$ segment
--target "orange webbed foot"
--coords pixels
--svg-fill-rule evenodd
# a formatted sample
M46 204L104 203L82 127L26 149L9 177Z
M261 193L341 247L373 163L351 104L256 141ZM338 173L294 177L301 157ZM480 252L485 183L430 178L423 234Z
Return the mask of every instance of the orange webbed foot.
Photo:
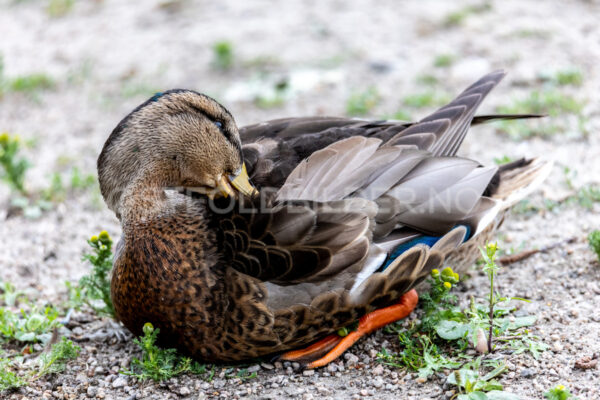
M418 293L413 289L402 296L399 303L391 306L376 310L360 318L358 328L344 337L334 334L330 335L308 347L304 349L296 350L285 353L280 357L281 360L294 361L306 363L306 368L316 368L325 366L339 357L358 340L362 337L391 323L402 319L408 316L416 306L418 302Z

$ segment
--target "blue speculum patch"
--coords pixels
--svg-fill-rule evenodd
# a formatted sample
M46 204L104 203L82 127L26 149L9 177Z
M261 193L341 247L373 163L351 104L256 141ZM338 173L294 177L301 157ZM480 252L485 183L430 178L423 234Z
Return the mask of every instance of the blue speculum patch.
M162 92L159 92L155 93L153 97L150 100L154 102L158 100L161 96L163 96L164 93Z
M423 235L402 244L397 247L388 257L384 263L379 269L378 272L382 272L398 257L407 250L414 246L421 244L424 244L431 248L442 236L431 236ZM466 228L466 232L465 237L463 243L470 239L471 235L471 230L469 226L465 225L459 225L452 229L462 226Z

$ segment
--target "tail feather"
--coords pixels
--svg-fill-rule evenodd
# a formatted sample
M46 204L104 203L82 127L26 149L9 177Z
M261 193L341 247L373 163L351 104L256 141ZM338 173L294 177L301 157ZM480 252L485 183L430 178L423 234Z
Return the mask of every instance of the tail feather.
M505 120L533 119L541 118L546 117L546 115L540 114L492 114L488 115L479 115L474 117L470 125L476 125L491 122Z
M499 167L497 175L488 188L486 192L487 198L494 202L494 206L489 208L487 211L478 216L477 228L474 236L486 229L497 217L538 188L551 172L553 164L553 162L539 158L521 159Z

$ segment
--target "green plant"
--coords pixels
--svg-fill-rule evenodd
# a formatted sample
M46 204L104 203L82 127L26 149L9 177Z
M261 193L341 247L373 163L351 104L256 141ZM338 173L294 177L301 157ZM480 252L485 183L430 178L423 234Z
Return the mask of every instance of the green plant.
M597 257L599 262L600 262L600 230L595 230L589 234L588 237L588 241L591 248L595 253Z
M163 381L182 374L189 373L197 375L204 375L208 374L208 379L212 379L214 371L209 371L206 366L188 358L179 356L175 349L161 349L155 344L159 333L159 329L155 329L151 323L146 323L143 327L143 331L144 335L139 338L134 339L134 343L138 345L142 351L142 356L141 360L137 358L132 359L130 370L123 372L126 375L133 376L140 380L144 381L150 379L156 381Z
M412 116L407 112L403 110L400 110L398 111L392 115L391 119L402 121L410 121L412 120Z
M50 184L47 188L45 188L40 192L40 196L43 201L50 203L55 203L64 201L69 193L85 190L95 186L97 182L95 175L91 174L82 175L78 167L73 167L70 172L71 172L69 179L70 187L67 187L64 183L63 174L56 172L51 175Z
M18 303L26 300L25 294L23 291L15 289L14 285L9 282L5 282L0 284L0 290L3 292L0 296L0 301L6 305L10 307L14 306Z
M48 89L52 89L55 85L55 84L52 78L45 74L39 73L28 75L19 76L15 78L10 81L9 86L10 90L14 92L35 92L39 90Z
M512 105L498 107L498 111L504 113L524 113L547 114L553 117L556 117L563 113L570 113L577 114L581 112L585 104L571 96L554 89L547 89L543 91L532 91L527 98L514 101Z
M501 165L509 163L515 160L509 156L505 155L501 156L503 157L498 158L494 158L494 162L498 165Z
M71 171L71 179L70 177L71 188L75 190L79 190L88 189L96 185L97 185L97 180L95 174L88 174L82 175L78 167L73 167Z
M418 108L431 107L446 104L450 99L447 93L441 93L437 91L428 90L424 92L410 95L404 97L403 102L404 105L409 107Z
M46 342L50 339L52 331L59 326L59 322L57 318L59 314L58 310L53 307L48 306L42 309L35 307L26 312L23 308L17 313L10 311L8 308L0 307L0 339L7 340L15 340L21 342Z
M5 181L14 189L23 194L25 194L24 182L25 174L30 165L28 161L18 155L21 149L21 142L18 136L11 136L7 133L2 133L0 136L0 165L3 171L2 178Z
M346 103L346 113L351 116L363 116L369 114L379 103L381 99L380 95L375 87L370 87L366 90L361 92L354 92L348 99Z
M98 236L94 235L87 241L94 252L84 255L83 260L87 260L92 266L91 274L82 277L79 282L78 296L81 301L89 306L96 312L101 315L114 316L114 307L110 295L110 280L109 276L112 268L112 262L113 258L112 247L113 242L107 231L101 231Z
M46 10L48 14L52 17L60 17L65 15L70 12L73 6L74 6L75 0L50 0Z
M79 354L80 348L72 343L74 342L64 337L57 343L53 344L50 351L40 355L38 359L38 368L33 375L34 380L46 375L57 373L64 371L68 360L75 359Z
M460 362L449 359L441 354L438 346L434 344L428 336L417 334L413 336L408 332L401 332L398 336L400 345L403 346L403 350L400 354L396 355L389 353L384 347L378 355L379 361L387 365L402 368L408 368L417 371L420 378L427 378L436 372L445 369L454 369L461 366Z
M491 3L487 2L483 2L483 3L475 5L470 5L454 12L450 13L444 18L443 22L443 26L447 28L456 27L462 25L467 18L468 17L475 14L479 14L488 11L492 9Z
M266 109L280 106L285 103L286 98L289 94L289 83L287 79L283 79L275 83L272 91L266 91L263 93L259 94L255 97L254 102L258 107Z
M225 372L225 376L229 379L238 379L242 382L246 382L247 381L255 378L258 376L257 372L249 372L247 368L243 368L238 370L235 374L233 373L235 369L233 368L228 368Z
M45 201L52 202L60 202L65 200L66 196L66 189L63 184L62 177L60 173L56 172L51 177L50 186L42 190L41 194L41 198Z
M74 359L79 355L80 348L72 343L72 341L62 337L60 341L52 345L49 351L41 353L35 362L28 365L21 364L24 368L25 373L18 374L18 369L14 364L13 360L6 358L0 358L0 392L15 389L21 387L46 375L57 373L64 371L69 360ZM16 359L23 359L17 355Z
M213 52L213 64L216 68L224 70L230 69L233 65L233 60L234 56L233 51L233 46L231 42L227 41L219 41L214 44L212 48Z
M394 355L384 348L378 355L379 361L389 365L417 371L421 377L425 378L442 369L468 369L479 372L482 361L465 351L471 346L481 353L486 353L493 348L485 333L496 340L495 349L511 350L515 353L530 352L535 358L548 347L524 328L536 323L536 316L515 317L510 315L516 308L510 305L509 300L525 300L520 298L500 296L496 288L496 275L499 269L495 263L497 247L489 244L485 249L484 268L490 280L490 291L485 302L471 297L468 307L462 309L456 305L458 298L450 291L459 281L460 276L448 267L441 270L432 270L429 281L430 291L420 296L420 312L418 323L412 323L406 328L398 323L387 326L385 331L397 333L401 351ZM512 396L508 393L494 391L494 382L490 379L504 372L503 368L484 360L487 368L491 366L493 371L481 376L472 372L459 372L469 378L469 384L464 378L462 387L467 391L461 399L474 398L478 395L470 392L485 392L489 399L500 398L500 393Z
M518 214L530 214L544 210L552 212L568 206L579 206L589 210L593 209L594 205L595 204L600 202L600 186L589 184L576 189L571 183L569 188L576 192L560 200L543 199L541 204L528 199L522 200L513 207L512 212Z
M437 77L436 79L436 76L429 74L420 74L416 79L418 83L424 85L428 86L432 86L438 84L439 82Z
M455 398L459 400L519 400L519 397L511 393L503 391L503 387L495 378L505 372L507 369L506 365L501 360L489 360L487 367L493 369L485 374L481 374L482 357L478 358L468 363L461 368L452 372L448 377L447 383L457 386L461 393Z
M455 56L451 54L441 54L436 56L433 63L434 67L443 68L451 66L455 61Z
M582 72L578 69L568 69L566 70L562 70L557 72L554 78L555 83L562 86L568 85L575 86L581 86L583 83L583 76Z
M494 307L498 301L495 296L494 287L494 280L500 267L496 263L497 244L486 244L485 252L482 248L481 253L485 263L483 269L486 273L488 277L490 285L489 304L488 302L489 312L489 326L488 343L487 347L488 351L492 351L493 349L492 345L493 331Z
M534 121L516 120L518 121L499 121L500 130L516 140L520 140L536 136L548 137L558 133L565 132L571 128L572 122L567 117L575 114L577 126L572 129L587 135L586 123L587 119L581 114L586 103L556 89L551 88L540 91L534 91L530 93L528 97L522 99L514 100L512 104L498 107L497 110L500 113L531 113L535 114L548 115L553 118L545 118Z
M0 358L0 392L8 390L16 389L25 385L26 385L26 382L12 370L10 370L14 368L11 360L6 358Z
M566 400L571 399L572 395L567 388L563 385L560 384L555 387L551 389L544 393L544 397L548 400Z

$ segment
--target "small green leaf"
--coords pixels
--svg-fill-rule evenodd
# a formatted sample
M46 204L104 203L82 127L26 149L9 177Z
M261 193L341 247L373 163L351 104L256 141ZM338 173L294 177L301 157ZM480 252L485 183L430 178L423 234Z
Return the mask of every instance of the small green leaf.
M517 329L528 326L532 326L536 321L537 320L537 316L531 315L532 316L516 317L510 324L510 329Z
M441 320L435 327L436 332L442 339L449 340L456 340L464 337L468 330L468 325L456 321L450 320Z

